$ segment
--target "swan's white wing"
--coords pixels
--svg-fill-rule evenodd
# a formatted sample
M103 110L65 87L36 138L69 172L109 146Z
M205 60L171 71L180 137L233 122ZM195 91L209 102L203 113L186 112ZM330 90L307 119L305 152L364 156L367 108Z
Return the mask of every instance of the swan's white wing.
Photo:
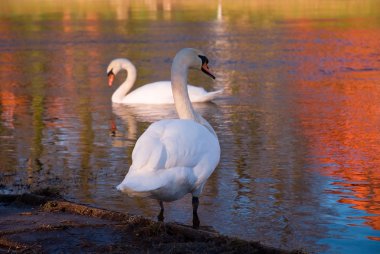
M200 87L196 87L194 86L188 85L188 89L190 100L193 102L208 102L220 97L224 90L222 89L210 92L208 92L204 89Z
M187 193L200 187L204 183L214 170L219 161L220 155L220 149L217 137L203 126L191 120L162 120L151 125L143 134L137 142L132 155L133 162L127 175L124 180L117 188L135 196L139 194L158 196L160 200L174 200L179 198Z
M123 103L134 104L173 104L174 102L171 85L171 81L160 81L144 85L134 90L125 97Z
M131 92L123 99L123 103L130 104L173 104L174 102L172 91L171 82L169 81L160 81L144 85L136 89ZM189 97L192 102L205 102L210 101L218 97L223 91L223 89L211 92L207 92L206 90L201 87L191 86L193 85L187 85Z

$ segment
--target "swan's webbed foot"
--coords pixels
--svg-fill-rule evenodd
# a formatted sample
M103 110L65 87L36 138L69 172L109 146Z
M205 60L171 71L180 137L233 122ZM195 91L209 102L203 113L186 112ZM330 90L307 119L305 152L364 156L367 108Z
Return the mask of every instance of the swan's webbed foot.
M158 221L163 222L164 220L164 209L163 202L161 201L159 201L160 209L161 207L159 215L157 216L158 220Z
M200 225L200 221L198 216L197 211L199 203L199 198L197 197L192 197L193 214L193 227L194 229L198 229Z

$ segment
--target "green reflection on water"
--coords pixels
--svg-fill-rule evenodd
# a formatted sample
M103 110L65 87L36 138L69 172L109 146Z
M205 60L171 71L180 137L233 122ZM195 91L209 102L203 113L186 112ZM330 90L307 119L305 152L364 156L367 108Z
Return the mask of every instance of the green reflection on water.
M33 58L41 59L44 54L38 51L34 51L30 54L29 58L25 63L25 68L28 73L33 73L31 80L30 88L31 100L32 124L33 128L33 135L31 149L31 155L29 159L28 168L28 174L33 176L33 171L38 171L42 170L42 164L40 160L44 149L42 143L44 127L43 119L44 113L44 109L46 90L46 81L41 74L44 70L44 62L37 61L27 61Z
M168 0L144 1L137 0L129 1L121 1L99 0L95 1L85 0L53 1L45 0L3 0L0 4L0 17L23 16L32 17L36 19L55 19L69 16L72 19L95 19L100 16L104 19L114 19L123 20L131 18L145 20L179 20L196 21L213 20L216 16L225 18L236 21L269 20L300 18L331 18L338 17L342 18L359 17L379 17L379 1L373 0L359 1L353 0L341 1L337 0L311 1L290 0L286 1L278 0L267 1L261 0L254 1L234 0L226 0L222 1L214 0L209 1L197 0L190 1Z

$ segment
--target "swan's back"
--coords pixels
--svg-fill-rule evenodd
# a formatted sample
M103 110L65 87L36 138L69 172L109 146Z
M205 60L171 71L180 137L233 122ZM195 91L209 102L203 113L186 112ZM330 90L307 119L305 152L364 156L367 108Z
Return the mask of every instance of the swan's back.
M128 94L124 99L122 103L133 104L173 104L174 102L171 84L171 81L159 81L153 83L147 84L137 88ZM207 92L204 88L188 85L187 87L188 89L189 97L192 102L205 102L210 101L220 96L224 89L211 92Z
M157 104L174 103L171 87L171 81L159 81L153 83L147 84L137 88L131 92L124 98L123 103L134 104Z
M153 123L143 134L138 140L133 151L132 156L133 162L132 166L137 168L164 169L179 166L194 167L201 158L210 156L209 161L212 165L217 164L219 160L220 149L218 140L214 134L209 131L206 127L192 120L170 119L168 120L163 120ZM156 162L145 158L149 158L153 155L147 152L158 153L157 148L162 146L165 150L161 155L160 160ZM215 157L212 155L219 155Z
M217 166L220 156L220 147L217 137L202 125L192 120L186 120L175 119L171 120L163 120L153 123L143 134L138 140L133 151L132 156L133 162L127 175L118 188L132 195L137 194L157 197L161 200L172 201L180 198L187 193L194 191L201 187Z

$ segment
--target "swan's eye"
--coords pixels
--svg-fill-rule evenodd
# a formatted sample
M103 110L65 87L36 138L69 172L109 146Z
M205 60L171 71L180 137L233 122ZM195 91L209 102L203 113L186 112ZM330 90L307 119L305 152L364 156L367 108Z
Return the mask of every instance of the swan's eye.
M202 65L207 64L208 64L209 61L206 56L200 55L198 55L202 61Z
M112 68L107 74L108 78L110 75L114 75L113 70Z

